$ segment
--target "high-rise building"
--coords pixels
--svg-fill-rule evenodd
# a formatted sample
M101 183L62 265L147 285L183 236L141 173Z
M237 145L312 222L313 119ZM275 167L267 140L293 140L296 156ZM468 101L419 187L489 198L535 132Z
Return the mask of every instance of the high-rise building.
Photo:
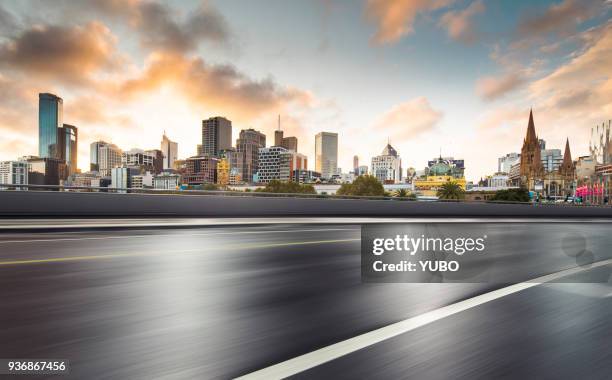
M298 141L297 137L289 136L291 137L285 137L282 139L281 146L289 150L296 152L298 151Z
M357 155L354 155L353 160L353 172L355 175L359 175L358 173L359 163L359 159Z
M315 171L321 173L321 177L324 179L329 179L337 172L338 146L338 133L322 132L315 135Z
M242 168L242 181L249 183L253 181L253 175L258 171L259 149L266 147L266 135L253 129L247 129L245 130L241 130L239 137L236 142L236 146L237 152L242 152L244 155L244 160Z
M163 169L172 169L173 167L174 161L178 159L178 143L172 141L168 138L164 132L161 143L161 150L163 153Z
M202 155L214 157L219 157L221 151L232 147L232 126L231 121L223 117L213 117L202 121Z
M111 176L112 169L121 166L122 162L122 152L120 148L113 144L109 143L101 143L98 148L98 170L101 176L106 177Z
M73 174L77 171L78 147L78 128L72 125L65 124L60 128L58 130L58 145L60 154L59 158L65 160L67 175Z
M502 173L509 173L512 166L514 164L519 161L521 155L515 152L512 152L498 158L498 168L497 172Z
M544 172L551 172L557 170L561 165L563 161L563 156L560 149L544 149L540 151L540 156Z
M63 99L57 96L49 93L39 93L39 158L50 158L61 159L61 156L58 138L59 136L58 131L63 125Z
M21 185L28 185L28 178L29 166L28 162L24 161L2 161L0 164L0 184ZM17 190L27 190L27 188L14 188ZM3 189L1 185L0 189Z
M371 166L373 175L382 183L400 183L402 178L402 174L401 159L395 149L389 144L387 144L380 155L373 157Z
M284 134L284 133L282 130L278 129L274 131L274 146L282 146L282 142Z
M292 151L297 152L298 150L298 141L297 137L292 136L284 137L284 132L280 128L280 116L279 118L279 125L278 129L274 132L274 146L280 146Z
M106 142L102 141L96 141L90 144L90 171L99 171L100 169L99 160L100 162L100 149L102 146L107 144Z
M259 154L258 177L260 183L268 183L273 180L288 181L292 180L293 176L294 170L307 170L307 160L306 156L279 146L273 146L266 148L259 148Z

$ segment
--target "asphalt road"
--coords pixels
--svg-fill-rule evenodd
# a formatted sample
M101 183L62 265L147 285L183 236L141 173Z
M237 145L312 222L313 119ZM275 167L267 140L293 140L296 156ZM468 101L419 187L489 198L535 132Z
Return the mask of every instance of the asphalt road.
M212 228L103 230L74 232L7 232L0 234L0 358L58 358L71 360L71 379L231 378L247 374L377 329L499 288L500 284L363 284L360 277L360 227L356 225L294 225L231 226ZM612 370L612 290L607 283L587 284L544 284L504 296L356 351L295 375L300 378L519 378L608 378ZM607 226L583 224L571 227L594 238L611 229ZM608 276L608 266L585 271L578 276ZM517 225L513 230L530 228Z

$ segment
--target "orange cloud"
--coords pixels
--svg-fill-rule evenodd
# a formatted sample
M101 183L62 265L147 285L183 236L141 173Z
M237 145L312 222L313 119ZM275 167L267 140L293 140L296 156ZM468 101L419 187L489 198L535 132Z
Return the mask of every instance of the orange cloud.
M241 120L247 120L257 117L266 112L277 112L290 103L308 106L312 100L312 96L307 92L293 88L281 87L269 78L261 80L254 80L248 77L230 65L214 65L208 64L200 58L192 58L176 54L166 54L158 53L152 55L146 68L140 76L123 82L115 91L118 95L128 98L166 86L174 87L177 92L198 106L213 109L217 112L230 114Z
M107 70L116 68L121 63L115 52L116 39L107 27L98 22L91 22L84 26L67 27L46 25L33 27L0 45L0 66L26 74L59 80L74 84L81 84L89 81L94 73L100 70Z
M453 39L467 43L471 43L475 41L476 37L472 23L472 19L476 14L483 13L486 8L481 0L476 0L470 4L467 8L461 11L449 11L443 15L439 22L439 26L446 28L448 35Z
M402 140L413 138L434 128L442 118L442 112L434 110L431 106L426 97L418 97L395 106L385 113L375 124L378 133L383 133L395 140L397 139Z
M414 31L413 26L415 18L418 14L432 11L448 6L454 0L367 0L365 11L365 16L368 21L376 26L377 30L375 34L372 38L372 42L379 44L393 43L398 41L402 37L410 34Z
M554 110L565 118L589 119L593 122L609 118L612 112L612 22L608 22L597 28L590 30L581 37L585 40L586 47L581 51L576 52L571 60L530 85L530 97L546 105L549 109Z

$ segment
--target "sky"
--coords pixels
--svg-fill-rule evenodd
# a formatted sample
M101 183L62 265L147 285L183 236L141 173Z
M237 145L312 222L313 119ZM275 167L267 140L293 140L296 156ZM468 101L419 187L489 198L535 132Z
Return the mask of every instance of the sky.
M547 142L547 148L562 148L569 137L573 158L587 154L591 128L612 118L612 0L506 1L454 0L310 0L141 1L137 0L8 0L0 3L0 147L0 161L38 153L38 92L52 92L64 99L64 122L79 127L79 168L89 168L89 143L102 139L124 148L158 149L163 131L178 144L181 159L195 154L201 139L201 120L218 115L232 120L234 140L241 129L252 127L266 133L269 146L280 114L282 130L299 138L299 152L308 155L310 169L314 169L314 135L321 131L339 133L339 165L345 173L352 169L353 156L358 154L361 164L370 165L371 156L380 154L388 141L399 151L404 168L424 169L428 160L439 155L465 159L466 179L475 181L497 171L497 158L511 152L520 152L530 109L533 109L537 134Z

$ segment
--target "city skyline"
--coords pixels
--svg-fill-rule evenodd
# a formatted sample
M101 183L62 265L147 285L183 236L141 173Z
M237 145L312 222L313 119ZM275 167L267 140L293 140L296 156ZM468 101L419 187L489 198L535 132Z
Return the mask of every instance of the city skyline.
M280 113L284 132L300 140L300 151L315 161L314 134L323 131L339 134L338 167L350 172L354 154L367 166L389 140L402 156L402 168L422 169L430 158L441 154L466 159L466 178L473 181L496 171L498 157L520 150L528 110L533 106L540 135L547 140L548 147L562 149L568 136L574 157L588 154L590 129L610 119L612 103L610 84L612 30L609 1L562 1L532 4L470 1L394 2L369 1L349 4L330 1L286 5L279 1L251 7L235 2L189 2L168 5L155 2L113 1L58 2L46 8L36 1L2 3L0 14L4 27L0 28L0 129L6 137L0 144L1 161L38 152L37 93L51 92L60 95L65 101L64 120L79 127L79 169L89 170L88 144L101 139L125 148L156 148L164 130L181 146L181 159L194 155L203 120L223 115L234 122L232 144L241 130L252 127L272 138Z

